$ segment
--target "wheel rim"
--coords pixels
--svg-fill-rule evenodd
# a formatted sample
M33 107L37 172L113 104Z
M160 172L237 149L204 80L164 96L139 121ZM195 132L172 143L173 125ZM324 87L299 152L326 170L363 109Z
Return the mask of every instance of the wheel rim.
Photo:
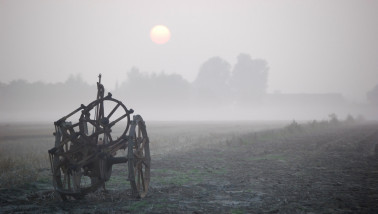
M130 137L133 141L133 146L132 150L133 156L133 163L129 164L129 172L131 175L131 180L130 178L131 186L133 191L137 196L142 198L146 196L148 191L150 180L150 170L151 162L149 146L149 139L147 134L146 127L145 123L139 115L135 115L134 118L133 125L131 126L136 126L130 129Z
M68 140L72 135L63 135L61 140L57 140L59 144L55 153L51 154L52 158L53 180L54 187L60 194L65 201L69 195L75 198L80 198L88 193L97 190L105 181L97 179L94 183L92 179L98 177L98 173L96 173L96 163L92 161L95 153L94 147L81 147L82 143L79 138L74 140ZM88 164L82 164L88 162Z
M87 106L82 112L80 119L80 133L85 137L87 141L98 143L98 142L102 142L102 144L112 144L117 143L125 138L127 132L129 128L130 122L130 115L133 111L127 109L125 105L121 102L108 96L107 97L94 101ZM117 135L111 132L113 129L118 130L124 130L121 134Z

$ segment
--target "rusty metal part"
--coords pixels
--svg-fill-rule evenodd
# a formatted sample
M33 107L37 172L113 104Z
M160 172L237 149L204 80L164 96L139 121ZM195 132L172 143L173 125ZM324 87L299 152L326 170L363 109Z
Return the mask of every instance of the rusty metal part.
M79 199L105 185L105 182L110 179L112 170L112 165L117 164L128 163L128 179L130 183L133 195L136 197L145 197L148 190L150 178L150 167L151 161L149 147L149 140L145 123L140 115L134 115L132 121L130 121L130 116L134 111L127 108L121 101L114 99L110 93L104 97L105 90L101 82L101 73L97 85L98 90L96 100L90 103L86 106L82 105L77 109L55 122L55 146L47 152L49 152L54 188L64 200L71 198ZM128 149L127 157L115 157L116 152L121 149ZM116 126L121 126L122 133L118 136L112 134L112 129ZM80 119L74 123L68 120L75 117Z

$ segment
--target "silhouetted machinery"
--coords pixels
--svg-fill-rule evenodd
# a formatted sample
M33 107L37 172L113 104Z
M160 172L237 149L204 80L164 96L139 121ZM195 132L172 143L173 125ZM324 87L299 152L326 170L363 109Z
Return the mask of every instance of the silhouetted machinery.
M148 190L150 178L150 166L151 162L148 137L145 123L140 115L134 115L131 121L130 116L134 111L128 108L120 101L113 98L111 93L104 97L105 88L101 83L101 73L97 85L97 98L86 106L82 104L79 108L54 123L55 127L55 146L47 152L49 152L54 188L59 193L63 200L71 198L79 199L105 185L105 182L110 179L113 164L127 163L128 173L127 179L130 183L133 197L142 197L146 196ZM116 152L122 149L127 151L124 156L117 156ZM76 122L68 121L69 120L77 120Z

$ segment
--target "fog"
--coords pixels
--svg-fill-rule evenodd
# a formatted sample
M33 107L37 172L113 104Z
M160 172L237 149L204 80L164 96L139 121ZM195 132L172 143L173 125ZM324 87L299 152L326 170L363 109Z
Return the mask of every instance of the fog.
M296 0L276 1L138 1L48 1L44 0L28 1L0 0L0 122L21 121L54 121L67 114L82 104L87 104L96 98L97 74L102 73L102 82L109 93L147 120L317 120L328 119L328 115L334 113L343 119L349 114L355 117L362 116L368 119L378 119L378 62L376 58L378 54L378 1L324 0L300 1ZM150 28L158 24L166 25L170 29L172 37L165 45L154 44L149 37Z
M349 101L341 94L336 93L314 94L297 94L267 93L266 89L269 68L267 62L261 59L253 59L247 54L239 54L237 63L231 69L231 65L219 57L209 58L200 68L195 81L189 82L180 75L163 73L153 74L143 73L137 68L132 68L125 74L127 80L118 85L114 90L105 90L105 96L110 92L113 97L123 102L127 108L135 110L135 114L141 114L146 120L155 121L190 121L235 121L246 120L255 121L268 120L272 121L283 120L327 120L330 114L335 114L341 119L351 116L373 120L377 120L378 94L378 85L366 94L370 102L362 103L354 103ZM0 86L0 99L4 101L0 103L0 110L1 122L11 122L34 121L38 122L55 121L68 114L77 108L82 104L87 105L95 99L97 94L97 88L95 84L87 84L80 75L71 75L64 83L48 84L40 82L30 83L24 80L17 80ZM114 105L105 106L105 111L110 112L114 107Z

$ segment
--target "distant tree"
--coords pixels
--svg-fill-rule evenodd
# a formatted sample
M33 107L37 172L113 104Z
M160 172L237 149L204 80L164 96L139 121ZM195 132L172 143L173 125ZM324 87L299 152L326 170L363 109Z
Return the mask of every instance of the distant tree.
M253 59L247 54L242 53L237 56L237 62L234 67L232 72L231 85L233 91L237 96L239 101L243 103L251 103L258 102L266 92L268 71L269 69L266 61L261 59Z
M334 113L330 114L329 115L329 123L333 125L338 125L339 123L339 121L338 116Z
M353 124L355 121L355 119L352 115L348 114L345 120L345 123L348 124Z
M211 104L218 104L224 102L228 102L226 99L230 93L229 82L231 72L230 70L231 66L228 62L219 57L213 57L203 63L195 80L193 84L197 91L202 102L205 100Z
M4 85L0 89L0 100L4 101L0 103L0 117L5 118L5 120L9 120L13 118L17 120L46 120L44 119L53 120L63 116L82 104L87 104L95 98L96 94L96 90L94 85L89 85L83 81L79 75L74 76L72 75L63 83L49 84L41 82L36 82L30 83L24 80L16 80Z
M290 133L291 134L299 133L303 131L303 127L294 120L293 120L291 124L287 125L284 129L286 131Z
M374 105L378 105L378 83L372 90L367 93L367 98L370 103Z
M84 85L86 84L83 79L81 75L82 74L75 74L77 75L70 74L68 78L65 82L65 84L75 86Z
M160 108L175 107L173 106L183 105L187 102L189 102L190 92L190 83L183 79L181 75L175 74L166 74L162 72L158 74L154 74L150 75L146 73L140 72L139 69L134 67L127 74L127 80L121 84L115 92L115 93L123 98L133 105L149 107Z

